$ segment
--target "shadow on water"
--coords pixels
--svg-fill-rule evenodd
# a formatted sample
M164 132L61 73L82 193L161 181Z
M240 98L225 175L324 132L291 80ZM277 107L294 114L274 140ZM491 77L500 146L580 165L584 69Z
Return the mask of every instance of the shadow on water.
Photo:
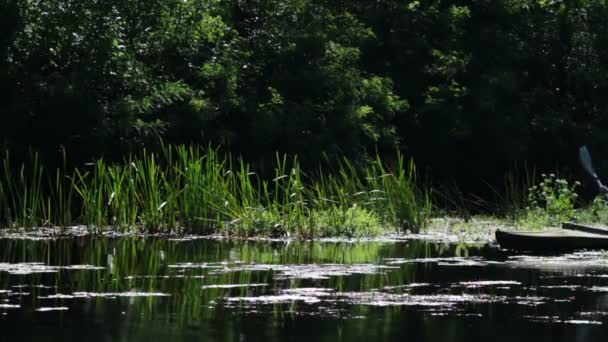
M346 242L255 242L233 241L79 237L52 240L0 239L0 318L1 340L110 340L188 340L194 338L212 340L351 340L387 340L404 339L438 341L491 338L498 341L550 339L560 341L598 340L606 334L608 323L608 259L603 252L584 252L549 255L518 255L489 246L445 244L419 240L350 243Z

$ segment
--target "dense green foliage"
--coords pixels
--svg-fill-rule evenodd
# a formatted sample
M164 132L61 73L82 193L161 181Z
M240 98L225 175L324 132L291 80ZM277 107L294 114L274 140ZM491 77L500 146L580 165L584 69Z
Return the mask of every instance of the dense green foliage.
M548 226L560 226L562 222L572 221L577 217L577 210L575 210L575 203L578 196L576 190L580 183L578 182L571 184L565 179L559 178L554 174L547 175L543 174L541 182L537 185L532 186L529 190L527 198L527 206L524 212L523 220L529 226L545 227ZM581 208L578 211L585 214L590 212L589 208Z
M394 151L395 144L436 179L454 178L466 189L483 187L479 177L496 186L514 162L527 160L543 169L574 165L576 147L585 141L597 153L608 150L608 141L602 133L607 128L608 86L608 4L601 0L359 1L278 0L230 1L209 0L149 1L0 0L0 144L18 152L33 146L47 163L54 159L60 146L67 148L76 164L100 157L118 160L143 146L158 152L158 136L171 143L193 143L218 145L244 156L263 173L271 175L275 152L298 154L305 168L316 167L323 153L362 161L367 156Z
M45 226L67 227L76 224L85 225L95 232L111 229L120 231L156 233L192 232L206 234L219 233L231 236L257 236L311 238L329 236L357 237L409 230L416 231L426 223L430 212L430 203L426 193L415 187L415 166L398 155L395 169L388 169L379 157L357 170L344 158L339 163L339 168L330 173L325 169L308 176L301 169L298 159L277 155L274 164L274 178L268 179L260 178L246 162L222 155L215 150L183 146L164 146L161 154L146 151L130 156L120 163L112 164L101 159L70 172L63 167L50 171L39 162L37 153L25 164L14 165L8 152L1 160L3 166L0 170L0 227L12 226L30 228Z

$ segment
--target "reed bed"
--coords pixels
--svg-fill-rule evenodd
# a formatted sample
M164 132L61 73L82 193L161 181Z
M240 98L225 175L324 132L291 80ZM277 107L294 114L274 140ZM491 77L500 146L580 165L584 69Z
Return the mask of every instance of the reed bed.
M431 205L426 192L416 186L416 172L413 162L398 154L391 169L378 157L361 166L355 166L345 159L333 170L322 169L312 174L304 174L296 156L276 155L274 176L263 180L243 159L221 154L217 149L192 146L165 146L160 153L146 151L130 156L120 163L108 163L102 159L70 171L64 166L48 171L34 152L27 163L13 166L9 152L3 154L0 175L0 225L7 227L21 227L33 229L44 226L66 227L72 225L86 225L93 232L109 230L156 233L161 232L174 233L221 234L231 236L259 236L309 238L332 236L368 236L397 231L416 231L428 221Z

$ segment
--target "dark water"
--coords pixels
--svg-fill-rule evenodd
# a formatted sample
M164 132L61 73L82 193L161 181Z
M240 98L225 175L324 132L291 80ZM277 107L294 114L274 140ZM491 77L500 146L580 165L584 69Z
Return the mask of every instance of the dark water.
M242 242L195 240L80 238L54 240L0 239L0 341L192 341L351 341L355 340L472 341L604 341L608 333L608 255L601 252L585 252L557 255L520 256L489 246L450 245L419 240L406 241L347 243Z

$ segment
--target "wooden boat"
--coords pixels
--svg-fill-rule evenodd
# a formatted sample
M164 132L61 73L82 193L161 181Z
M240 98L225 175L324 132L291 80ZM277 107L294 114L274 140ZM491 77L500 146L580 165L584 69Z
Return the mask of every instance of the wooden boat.
M566 222L562 223L562 228L568 230L572 230L585 232L597 234L601 234L608 235L608 227L606 226L586 224L582 224L570 222Z
M562 225L562 229L556 229L537 232L516 232L496 230L496 239L501 248L521 250L539 251L562 250L591 249L608 249L608 228L590 225L585 225L567 222Z

